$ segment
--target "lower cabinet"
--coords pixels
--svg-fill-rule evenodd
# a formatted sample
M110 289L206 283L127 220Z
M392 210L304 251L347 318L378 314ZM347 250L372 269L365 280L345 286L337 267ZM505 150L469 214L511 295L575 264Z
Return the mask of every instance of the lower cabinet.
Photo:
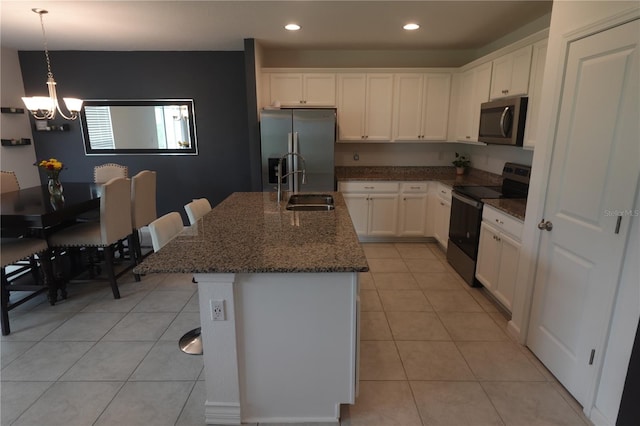
M485 205L483 213L483 221L481 225L478 255L476 270L476 277L484 286L506 309L511 310L516 284L518 263L521 244L520 239L522 228L522 222L499 212Z
M422 237L430 235L432 226L429 221L428 202L428 198L429 182L406 182L400 184L399 211L398 236L415 237Z
M340 182L338 190L342 192L356 232L359 236L388 237L397 235L398 211L398 182Z
M450 210L450 188L445 185L428 181L416 182L388 182L350 181L339 183L338 189L343 195L357 234L361 237L435 237L446 248L448 237Z

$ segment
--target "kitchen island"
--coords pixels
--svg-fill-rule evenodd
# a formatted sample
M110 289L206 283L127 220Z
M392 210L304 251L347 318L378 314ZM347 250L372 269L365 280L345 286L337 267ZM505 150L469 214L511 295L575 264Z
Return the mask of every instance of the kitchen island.
M192 273L198 285L206 384L205 419L208 424L234 424L258 422L329 422L338 420L342 403L355 403L358 376L358 272L368 271L368 266L341 194L331 193L335 201L335 211L287 211L283 203L278 205L274 193L234 193L182 234L134 269L138 273Z

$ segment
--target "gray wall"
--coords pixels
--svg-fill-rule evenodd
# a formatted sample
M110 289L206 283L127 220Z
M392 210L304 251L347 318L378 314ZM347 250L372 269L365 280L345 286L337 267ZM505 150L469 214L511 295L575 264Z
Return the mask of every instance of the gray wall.
M71 128L68 132L34 132L34 142L37 159L54 157L64 162L67 168L61 175L62 182L93 181L93 166L113 161L128 166L130 177L144 169L155 170L158 174L158 215L178 210L186 221L183 206L194 198L207 197L214 206L235 191L247 191L251 188L244 59L244 52L124 52L50 51L53 72L57 83L59 97L77 97L87 99L145 99L194 98L196 129L199 148L199 156L124 155L110 156L85 156L79 120L68 122L58 117L53 123L69 123ZM19 56L26 96L46 94L46 65L42 51L20 51Z

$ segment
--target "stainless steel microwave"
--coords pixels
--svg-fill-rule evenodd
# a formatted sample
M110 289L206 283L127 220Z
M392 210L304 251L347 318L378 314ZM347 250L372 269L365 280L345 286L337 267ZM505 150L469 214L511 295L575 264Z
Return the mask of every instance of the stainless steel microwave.
M490 144L496 144L518 146L522 146L524 137L525 123L527 112L528 97L511 97L488 102L481 104L479 131L478 141Z

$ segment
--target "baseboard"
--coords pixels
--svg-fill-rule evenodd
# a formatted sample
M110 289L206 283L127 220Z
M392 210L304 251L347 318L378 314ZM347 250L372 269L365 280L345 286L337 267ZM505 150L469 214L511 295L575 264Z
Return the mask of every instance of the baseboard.
M511 336L512 335L516 340L516 341L520 342L520 328L512 321L514 320L510 320L507 325L507 330Z
M220 424L239 425L241 424L240 405L239 403L221 403L205 401L205 420L206 424Z
M597 426L610 426L615 425L615 421L611 421L606 418L595 406L591 410L589 418L594 425Z

